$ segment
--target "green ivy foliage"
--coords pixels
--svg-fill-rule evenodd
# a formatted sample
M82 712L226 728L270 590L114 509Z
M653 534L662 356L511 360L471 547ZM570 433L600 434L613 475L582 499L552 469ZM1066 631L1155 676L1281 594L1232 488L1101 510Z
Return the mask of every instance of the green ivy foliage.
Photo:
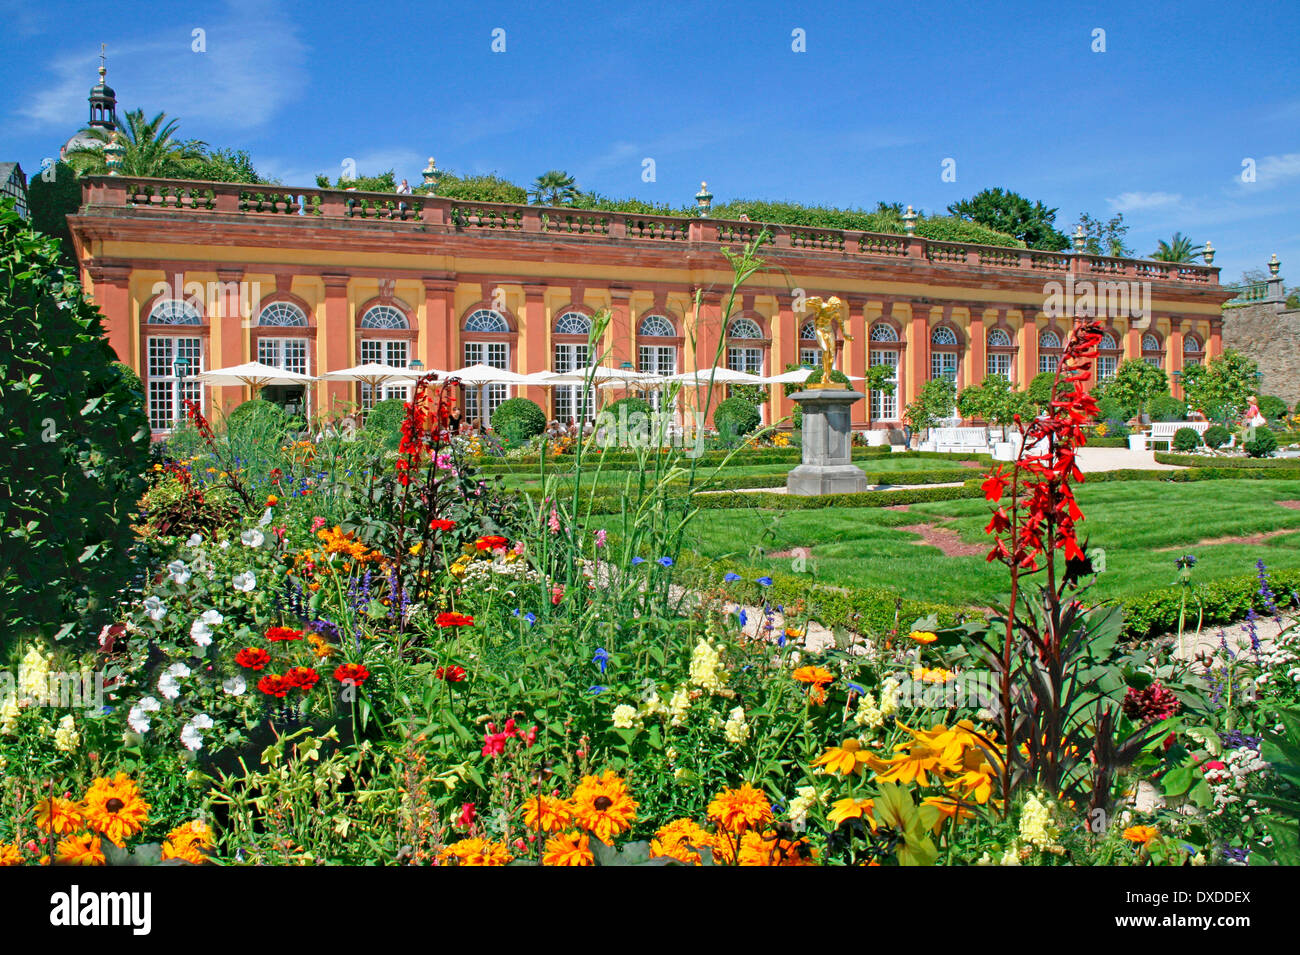
M7 625L0 637L0 652L25 633L58 631L64 623L76 624L72 634L91 641L116 608L115 596L131 578L132 513L145 487L142 474L148 459L150 432L137 386L123 375L106 340L100 312L84 297L75 277L59 265L59 246L55 240L25 225L8 200L0 204L0 402L4 409L0 435L0 617Z

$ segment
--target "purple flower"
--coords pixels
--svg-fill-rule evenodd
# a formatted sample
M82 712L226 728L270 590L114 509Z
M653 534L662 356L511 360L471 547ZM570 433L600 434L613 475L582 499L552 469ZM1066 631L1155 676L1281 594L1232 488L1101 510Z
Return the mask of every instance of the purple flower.
M758 578L757 583L763 586L773 586L773 579L769 576L765 576Z
M608 651L603 648L598 648L593 657L593 662L597 664L602 674L606 673L609 656Z
M673 560L669 557L665 556L658 559L657 563L663 567L668 568L673 566Z
M729 583L736 582L742 580L741 576L733 572L729 572L724 577L724 582Z

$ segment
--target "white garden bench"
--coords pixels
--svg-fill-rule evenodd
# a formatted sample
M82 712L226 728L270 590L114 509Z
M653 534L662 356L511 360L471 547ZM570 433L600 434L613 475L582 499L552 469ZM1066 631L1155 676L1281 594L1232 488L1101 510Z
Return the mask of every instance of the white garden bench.
M988 429L981 427L951 427L930 429L928 441L933 443L935 450L939 452L970 452L987 453L989 449Z
M1148 443L1163 442L1172 450L1172 441L1176 432L1183 428L1190 428L1196 431L1198 435L1203 436L1206 430L1213 425L1210 421L1183 421L1179 422L1152 422L1151 431L1148 437Z

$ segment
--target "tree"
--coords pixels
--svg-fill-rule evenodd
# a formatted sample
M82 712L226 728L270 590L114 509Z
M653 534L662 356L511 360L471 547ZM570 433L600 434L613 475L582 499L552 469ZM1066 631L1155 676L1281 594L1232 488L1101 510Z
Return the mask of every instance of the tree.
M1075 225L1083 227L1085 253L1096 255L1105 255L1117 257L1128 257L1133 255L1133 250L1125 245L1124 238L1129 228L1123 221L1123 214L1119 213L1104 222L1085 213L1081 213L1079 219Z
M451 173L444 173L438 182L434 194L438 196L467 201L523 204L528 201L528 193L524 188L494 174L461 177Z
M1204 253L1204 246L1194 246L1191 239L1176 231L1169 241L1160 240L1156 251L1149 257L1155 260L1176 263L1189 263Z
M69 268L76 268L76 257L66 217L77 212L81 204L82 188L75 168L64 162L58 162L49 169L33 176L28 189L32 225L34 229L58 240L61 248L60 263Z
M119 611L119 592L137 570L129 555L135 537L131 525L144 485L142 474L148 459L149 429L142 396L122 373L105 338L101 314L84 296L75 275L59 266L57 241L24 224L8 198L0 203L0 401L4 409L4 425L0 432L0 617L7 625L0 637L0 657L8 657L9 641L36 632L52 633L66 622L76 623L72 632L92 646L100 626Z
M537 177L529 191L529 195L533 203L551 206L568 205L577 195L578 191L574 177L561 170L551 170Z
M1139 415L1144 413L1150 400L1157 395L1168 392L1168 381L1164 371L1139 359L1129 359L1120 363L1115 375L1106 385L1106 396L1123 407L1137 409L1135 413Z
M865 377L864 386L866 394L866 424L870 429L871 421L871 392L879 392L886 396L892 396L896 390L893 378L895 372L892 367L883 364L870 366Z
M149 120L145 120L143 110L137 109L126 113L126 122L121 128L120 140L124 148L120 173L128 176L162 178L191 178L196 165L206 158L206 144L198 140L179 141L174 137L179 120L169 119L162 111ZM111 134L103 128L89 127L80 134L101 144L93 146L80 146L69 151L65 159L81 174L107 174L108 168L105 153Z
M1033 405L1027 393L1017 391L1011 381L1001 374L990 374L978 385L964 388L957 399L958 412L964 417L978 419L1001 428L1004 440L1006 436L1006 428L1014 422L1017 415L1024 417L1033 414Z
M332 186L326 174L317 174L316 179L317 188L344 190L352 189L364 192L394 192L396 188L395 171L391 169L374 176L364 176L348 178L338 177Z
M999 187L982 191L969 199L952 203L947 210L956 216L1013 236L1024 241L1029 248L1052 251L1059 251L1069 247L1069 239L1054 227L1057 209L1048 209L1040 200L1034 203L1014 192L1004 190Z
M922 386L915 400L905 407L903 417L910 430L915 433L932 428L941 420L951 415L956 399L956 388L954 382L945 376L928 380Z
M1185 397L1190 407L1204 414L1206 418L1226 422L1243 414L1250 396L1257 393L1257 363L1234 349L1226 349L1222 355L1210 361L1209 365L1189 365L1184 369L1181 380Z
M1055 372L1039 372L1031 381L1026 392L1029 403L1039 412L1046 410L1050 402L1056 377Z
M203 155L192 162L189 173L192 178L206 181L260 184L279 184L278 182L264 178L256 170L248 153L242 150L220 148L201 150Z

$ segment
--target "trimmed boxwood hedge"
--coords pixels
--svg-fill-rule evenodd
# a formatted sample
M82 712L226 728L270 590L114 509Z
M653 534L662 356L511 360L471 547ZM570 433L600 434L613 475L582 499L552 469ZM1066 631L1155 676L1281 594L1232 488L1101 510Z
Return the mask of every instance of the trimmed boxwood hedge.
M1158 463L1196 468L1229 469L1288 469L1300 467L1300 459L1261 459L1239 458L1220 458L1201 455L1182 455L1174 453L1156 452L1155 459Z
M888 447L854 447L850 454L854 461L896 455L901 458L928 459L939 461L970 461L989 466L993 461L989 455L957 452L931 452L921 451L891 452ZM797 448L765 448L736 453L732 461L741 466L750 465L788 463L793 466L801 461L801 451ZM598 464L605 470L639 469L640 459L633 453L619 450L593 451L583 451L584 467L595 468ZM484 461L477 466L481 473L516 473L538 465L541 461L536 454L500 460ZM702 466L716 465L724 460L731 451L706 451L697 459ZM575 460L570 454L547 460L548 469L558 469Z
M1249 610L1265 611L1264 598L1259 594L1260 582L1257 574L1245 574L1197 584L1192 587L1196 597L1189 597L1186 608L1185 628L1194 631L1199 611L1196 596L1200 599L1203 610L1202 626L1229 624L1244 618ZM1123 607L1125 615L1124 631L1127 636L1141 638L1176 631L1183 592L1178 585L1149 591L1145 594L1111 602ZM1268 572L1269 588L1276 594L1278 606L1296 602L1295 592L1300 589L1300 569Z

